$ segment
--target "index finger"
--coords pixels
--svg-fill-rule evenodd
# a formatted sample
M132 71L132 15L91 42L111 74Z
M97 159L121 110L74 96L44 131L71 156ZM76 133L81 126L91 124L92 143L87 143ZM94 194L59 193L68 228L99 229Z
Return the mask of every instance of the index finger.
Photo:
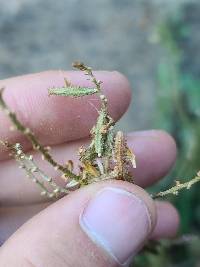
M71 81L73 85L87 86L92 87L91 81L86 80L84 73L77 71L49 71L40 73L22 76L0 81L0 87L6 87L4 94L4 98L9 107L16 113L20 121L34 132L42 144L47 145L55 145L89 136L89 131L94 124L98 113L96 109L99 105L98 97L94 95L81 98L59 97L53 96L49 98L47 88L55 86L63 86L65 77ZM109 102L109 110L112 117L116 120L120 118L127 109L131 98L131 92L129 82L122 74L115 72L100 71L95 73L98 79L103 82L102 87L104 92L108 98ZM10 122L4 113L0 110L0 139L9 141L11 143L21 142L25 150L32 148L30 144L22 134L16 131L12 132L9 130ZM4 148L0 147L0 160L6 159L8 156Z

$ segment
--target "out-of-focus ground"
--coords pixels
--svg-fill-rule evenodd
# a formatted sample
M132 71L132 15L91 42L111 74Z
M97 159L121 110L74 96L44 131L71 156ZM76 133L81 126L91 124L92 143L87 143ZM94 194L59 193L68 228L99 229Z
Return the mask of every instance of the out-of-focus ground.
M198 1L169 0L171 1L157 0L109 0L84 1L78 0L60 0L56 2L53 0L12 0L6 1L0 0L0 79L21 74L35 72L50 69L67 69L71 68L71 62L78 59L83 61L97 69L119 70L129 78L133 91L133 101L128 113L121 122L121 126L127 131L135 129L143 129L153 127L155 108L155 93L158 88L157 79L157 75L158 65L166 55L166 52L156 39L156 28L167 14L172 14L181 6L194 3L200 10L200 5ZM200 53L197 44L199 36L194 36L189 45L190 53L197 55ZM190 21L194 14L188 14ZM196 26L195 20L192 26ZM199 57L195 56L194 60Z

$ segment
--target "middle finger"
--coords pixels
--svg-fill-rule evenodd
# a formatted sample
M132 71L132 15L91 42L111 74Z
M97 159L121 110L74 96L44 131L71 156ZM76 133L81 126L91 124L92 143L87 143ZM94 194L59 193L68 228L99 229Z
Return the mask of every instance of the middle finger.
M146 131L129 134L127 139L129 147L133 150L136 155L137 164L137 168L133 170L134 182L138 185L144 187L152 184L165 175L171 169L176 157L176 146L172 138L166 132L153 130L151 131ZM1 176L0 183L0 201L3 206L22 205L34 204L43 201L49 201L45 198L40 196L40 189L28 179L23 171L19 169L14 160L0 162L0 172ZM58 161L64 164L69 158L75 162L75 166L78 165L77 149L84 143L88 143L88 140L80 140L75 142L67 143L63 145L55 146L52 149L52 153ZM41 160L41 156L38 152L34 152L34 159L39 163L40 167L59 183L62 181L59 174L55 174L55 170L45 162Z

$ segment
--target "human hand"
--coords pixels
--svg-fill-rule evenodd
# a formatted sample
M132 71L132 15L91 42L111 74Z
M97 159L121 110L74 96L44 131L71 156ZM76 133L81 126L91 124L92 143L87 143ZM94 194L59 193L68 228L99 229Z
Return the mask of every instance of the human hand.
M14 160L9 159L7 151L0 149L0 243L6 241L0 249L0 266L5 267L24 267L35 266L39 267L86 266L116 266L126 263L143 245L150 238L156 238L171 237L175 235L178 227L179 219L175 208L167 202L154 202L143 189L157 181L167 173L174 162L176 155L176 147L172 138L164 132L152 130L127 134L128 143L130 148L134 148L137 161L137 168L134 172L135 185L120 181L109 181L94 184L76 191L54 203L40 196L38 188L27 179ZM0 82L0 86L6 86L4 97L9 106L14 110L25 125L34 131L42 144L51 146L53 155L63 164L68 158L78 162L76 151L81 144L88 142L89 130L94 125L97 114L94 106L98 106L98 98L93 96L76 99L64 97L47 97L47 88L54 86L62 86L64 77L68 77L73 84L84 86L88 83L81 72L64 72L50 71L41 73L8 79ZM109 100L109 107L111 115L116 120L120 118L128 107L131 97L129 84L125 77L117 72L96 72L97 78L103 81L103 87ZM26 151L30 151L31 146L20 133L9 131L10 122L1 111L0 116L0 139L10 141L11 143L20 142ZM53 176L55 171L45 163L37 152L31 152L40 163L41 167Z

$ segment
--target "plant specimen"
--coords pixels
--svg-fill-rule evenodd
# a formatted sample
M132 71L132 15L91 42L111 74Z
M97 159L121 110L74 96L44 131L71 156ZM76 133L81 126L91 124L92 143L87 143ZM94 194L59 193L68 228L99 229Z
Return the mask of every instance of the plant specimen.
M19 143L11 144L5 140L0 142L9 149L21 168L25 170L27 176L41 188L41 194L51 198L60 197L83 186L99 181L111 179L118 179L131 182L134 182L134 178L130 174L130 168L136 168L136 159L134 154L128 147L125 136L122 131L115 132L114 128L115 124L114 120L110 117L107 106L108 102L106 96L102 93L101 86L102 82L96 79L91 68L80 62L76 62L72 65L85 73L94 85L94 87L85 87L75 86L65 79L63 87L48 88L49 95L72 97L83 97L87 95L98 94L101 105L98 111L98 116L95 124L91 130L91 142L87 147L81 146L78 151L79 159L79 171L75 172L72 160L70 160L64 165L59 164L51 155L48 147L43 146L31 130L23 125L18 119L15 113L10 110L3 98L3 88L0 92L0 106L8 116L17 130L21 131L31 142L34 149L40 151L44 159L50 163L54 168L62 173L62 177L65 181L65 186L61 186L55 182L53 178L44 173L36 163L32 155L27 155L23 152L23 148ZM179 190L185 188L189 189L192 185L200 180L200 171L194 179L182 184L177 181L175 186L163 192L160 192L151 197L161 197L170 194L178 194Z

